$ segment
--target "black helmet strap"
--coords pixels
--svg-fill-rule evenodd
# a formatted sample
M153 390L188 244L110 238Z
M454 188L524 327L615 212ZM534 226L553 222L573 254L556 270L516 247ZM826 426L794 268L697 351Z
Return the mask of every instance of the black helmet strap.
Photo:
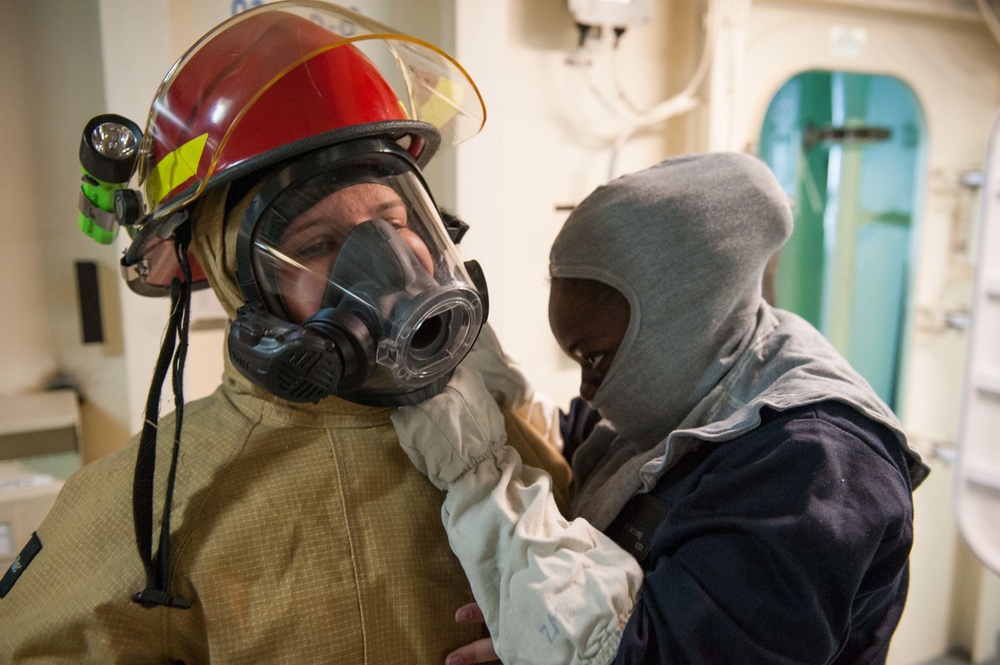
M191 601L169 594L170 556L170 514L178 460L184 408L183 391L183 373L188 343L192 277L187 255L192 235L190 224L183 224L174 232L174 246L176 258L181 268L183 279L175 277L171 283L171 313L161 346L147 400L133 483L133 517L136 542L146 573L146 587L133 596L133 600L146 608L162 606L184 609L191 608ZM169 470L157 555L152 556L153 496L160 397L167 370L171 367L176 419L171 463Z

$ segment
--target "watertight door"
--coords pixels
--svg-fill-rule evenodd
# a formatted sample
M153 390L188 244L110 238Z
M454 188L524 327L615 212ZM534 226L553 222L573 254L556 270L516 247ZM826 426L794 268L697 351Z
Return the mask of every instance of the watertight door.
M979 237L970 331L968 341L959 436L959 449L955 482L955 515L961 534L974 554L991 570L1000 573L1000 115L997 117L989 143L979 224Z

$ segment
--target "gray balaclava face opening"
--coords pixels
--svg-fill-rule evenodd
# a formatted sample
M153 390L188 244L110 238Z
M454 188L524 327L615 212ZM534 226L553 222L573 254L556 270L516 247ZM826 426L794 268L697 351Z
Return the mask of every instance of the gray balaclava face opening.
M572 212L556 239L550 254L551 277L594 279L620 290L632 307L628 329L608 373L591 403L618 431L637 444L653 445L666 437L721 380L748 343L756 326L765 265L791 233L792 217L788 199L766 165L752 156L735 153L711 153L674 158L599 187Z

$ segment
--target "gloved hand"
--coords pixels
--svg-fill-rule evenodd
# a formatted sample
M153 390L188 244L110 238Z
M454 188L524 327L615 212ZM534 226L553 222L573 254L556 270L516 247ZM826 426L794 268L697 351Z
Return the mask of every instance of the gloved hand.
M475 370L481 376L486 387L500 406L515 410L530 398L532 391L525 376L516 362L504 352L496 335L491 326L487 322L483 326L475 343L463 361L462 366Z
M532 662L541 665L605 665L611 662L637 597L643 572L633 557L582 518L569 522L558 511L549 474L522 464L520 454L506 442L504 418L481 377L464 364L458 368L443 392L420 404L399 408L391 417L402 447L414 465L439 488L447 491L442 508L442 518L451 548L461 563L492 638L495 653L506 662Z
M423 402L399 408L391 417L402 447L416 468L426 475L437 488L447 490L466 473L485 460L493 459L507 440L503 417L479 374L471 369L460 364L443 392Z
M516 360L506 354L491 326L487 323L483 327L475 344L462 362L462 366L472 369L480 374L487 389L499 405L516 413L557 449L561 450L563 446L559 425L559 407L549 398L536 392L527 379Z

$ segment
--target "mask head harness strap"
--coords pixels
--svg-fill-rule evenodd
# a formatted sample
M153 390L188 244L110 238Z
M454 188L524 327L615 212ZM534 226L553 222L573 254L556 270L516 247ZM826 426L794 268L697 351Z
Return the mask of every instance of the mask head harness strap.
M175 254L184 279L174 277L171 284L171 313L161 346L147 400L133 480L133 518L137 547L146 572L146 587L133 596L133 600L146 608L162 606L184 609L191 608L191 601L171 594L169 590L170 572L170 514L178 460L184 408L183 389L183 373L188 343L192 274L187 258L191 237L191 224L184 224L175 231ZM157 554L152 555L153 505L153 497L160 396L168 368L172 368L172 385L176 409L175 431Z

